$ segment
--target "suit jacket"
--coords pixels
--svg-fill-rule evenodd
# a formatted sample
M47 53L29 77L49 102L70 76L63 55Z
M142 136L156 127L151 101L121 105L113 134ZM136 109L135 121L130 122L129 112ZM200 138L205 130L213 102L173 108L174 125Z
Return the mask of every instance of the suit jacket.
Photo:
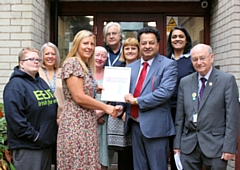
M139 119L140 128L144 136L148 138L153 138L170 136L175 134L174 125L171 116L170 103L170 99L175 88L177 79L177 64L176 62L158 54L154 59L149 69L147 74L139 97L138 98L139 114L138 121ZM135 87L137 80L141 64L141 60L138 60L126 66L131 68L130 94L134 94ZM126 113L125 134L128 133L131 126L131 120L130 113L131 105L126 103Z
M184 78L180 81L178 96L177 110L175 124L176 132L176 136L174 140L174 148L180 148L181 152L187 154L192 152L198 143L204 155L210 158L221 157L222 152L235 153L237 152L237 148L239 125L239 113L238 88L234 76L213 68L206 86L200 105L198 110L198 73L194 73ZM192 115L198 113L197 123L193 123ZM195 101L194 99L194 94L197 94Z

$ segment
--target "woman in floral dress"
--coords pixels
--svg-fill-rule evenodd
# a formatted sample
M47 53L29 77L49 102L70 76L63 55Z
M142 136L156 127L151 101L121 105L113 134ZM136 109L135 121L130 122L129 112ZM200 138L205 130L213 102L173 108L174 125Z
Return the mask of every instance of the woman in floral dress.
M64 62L59 75L63 83L63 91L65 98L64 108L61 117L61 121L59 127L57 143L57 169L62 170L100 170L98 141L97 126L97 117L94 110L97 109L103 110L108 114L114 117L118 116L115 106L107 105L94 99L97 92L101 91L101 89L97 87L97 84L93 78L95 66L94 56L95 42L95 36L90 31L82 30L75 37L73 41L72 47Z

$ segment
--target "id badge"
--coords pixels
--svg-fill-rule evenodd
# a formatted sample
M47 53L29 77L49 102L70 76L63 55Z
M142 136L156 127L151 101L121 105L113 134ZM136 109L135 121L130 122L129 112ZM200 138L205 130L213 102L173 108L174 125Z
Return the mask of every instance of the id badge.
M196 123L197 121L198 114L196 113L197 114L193 114L193 122Z

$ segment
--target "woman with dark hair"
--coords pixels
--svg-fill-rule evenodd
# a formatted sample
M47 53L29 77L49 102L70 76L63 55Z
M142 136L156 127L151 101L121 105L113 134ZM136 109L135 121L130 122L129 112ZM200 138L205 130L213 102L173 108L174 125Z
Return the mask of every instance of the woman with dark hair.
M167 57L172 59L176 61L178 65L178 75L176 87L174 92L171 98L171 111L173 120L175 123L175 119L177 100L178 88L180 80L185 76L189 75L195 71L192 64L191 60L190 51L192 47L192 43L191 38L189 34L186 29L180 26L177 26L171 30L167 43ZM173 138L175 137L171 137L169 142L170 146L170 154L171 158L170 160L171 166L171 170L177 170L174 159L173 144Z

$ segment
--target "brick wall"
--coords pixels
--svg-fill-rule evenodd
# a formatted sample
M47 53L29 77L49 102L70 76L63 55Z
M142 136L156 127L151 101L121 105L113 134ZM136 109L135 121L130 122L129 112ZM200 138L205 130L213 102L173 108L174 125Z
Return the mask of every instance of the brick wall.
M235 76L238 86L240 92L240 28L240 0L212 0L211 20L210 24L211 28L210 33L210 41L211 39L210 45L212 46L215 56L215 60L214 65L219 65L221 70L232 74ZM228 162L227 170L235 170L235 160Z
M219 65L221 70L232 74L235 76L238 86L240 92L240 0L212 0L212 4L210 29L210 38L211 42L210 43L213 49L215 56L215 60L214 65Z
M49 6L49 1L39 0L1 0L0 3L0 102L2 102L2 95L4 87L10 76L12 72L14 66L16 66L18 61L18 54L20 50L24 47L30 46L39 49L43 44L49 40L49 22L50 24L49 17L50 13Z

